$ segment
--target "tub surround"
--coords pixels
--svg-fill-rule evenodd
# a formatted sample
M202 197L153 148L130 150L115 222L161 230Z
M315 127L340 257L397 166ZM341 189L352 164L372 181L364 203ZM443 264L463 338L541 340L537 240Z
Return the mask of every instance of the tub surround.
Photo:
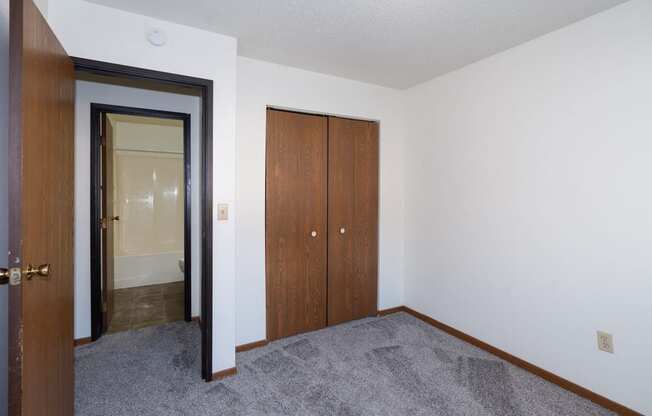
M115 285L116 289L130 288L183 281L184 277L178 266L178 260L183 257L183 251L178 252L161 253L125 256L115 256Z
M109 118L113 126L115 144L113 154L114 168L114 210L121 219L116 225L115 240L115 284L118 289L183 281L184 277L178 266L178 260L184 258L184 173L183 122L179 120L116 114L110 114Z

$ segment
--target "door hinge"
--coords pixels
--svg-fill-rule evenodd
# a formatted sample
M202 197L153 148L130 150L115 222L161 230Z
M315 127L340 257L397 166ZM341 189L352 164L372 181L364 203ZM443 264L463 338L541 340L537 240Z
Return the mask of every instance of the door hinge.
M104 312L105 314L108 310L108 307L106 302L103 302L102 307L103 314Z
M106 218L101 218L100 220L100 224L102 229L107 229L108 227L108 219Z

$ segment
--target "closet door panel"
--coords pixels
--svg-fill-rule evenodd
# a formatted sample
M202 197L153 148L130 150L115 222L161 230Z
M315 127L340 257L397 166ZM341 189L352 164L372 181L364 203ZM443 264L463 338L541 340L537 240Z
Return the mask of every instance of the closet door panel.
M329 233L328 256L328 324L330 325L375 315L377 311L378 236L378 123L332 117L329 120L329 186L328 215Z
M327 117L272 110L267 111L266 221L267 337L272 340L322 328L326 325L327 209Z

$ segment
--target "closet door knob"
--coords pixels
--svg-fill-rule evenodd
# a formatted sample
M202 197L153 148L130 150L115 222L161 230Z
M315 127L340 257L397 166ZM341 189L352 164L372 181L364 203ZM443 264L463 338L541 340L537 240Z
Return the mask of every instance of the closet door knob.
M313 238L317 237L318 234L316 233L318 232L313 230L311 233L311 235Z
M339 233L341 234L345 234L346 230L344 227L342 227L339 229Z

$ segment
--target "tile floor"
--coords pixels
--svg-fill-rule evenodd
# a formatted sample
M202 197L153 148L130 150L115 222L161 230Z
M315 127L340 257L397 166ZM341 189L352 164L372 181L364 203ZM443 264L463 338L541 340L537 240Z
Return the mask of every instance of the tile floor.
M184 320L184 281L172 283L114 290L115 301L113 317L109 326L108 333L113 333L176 321Z

